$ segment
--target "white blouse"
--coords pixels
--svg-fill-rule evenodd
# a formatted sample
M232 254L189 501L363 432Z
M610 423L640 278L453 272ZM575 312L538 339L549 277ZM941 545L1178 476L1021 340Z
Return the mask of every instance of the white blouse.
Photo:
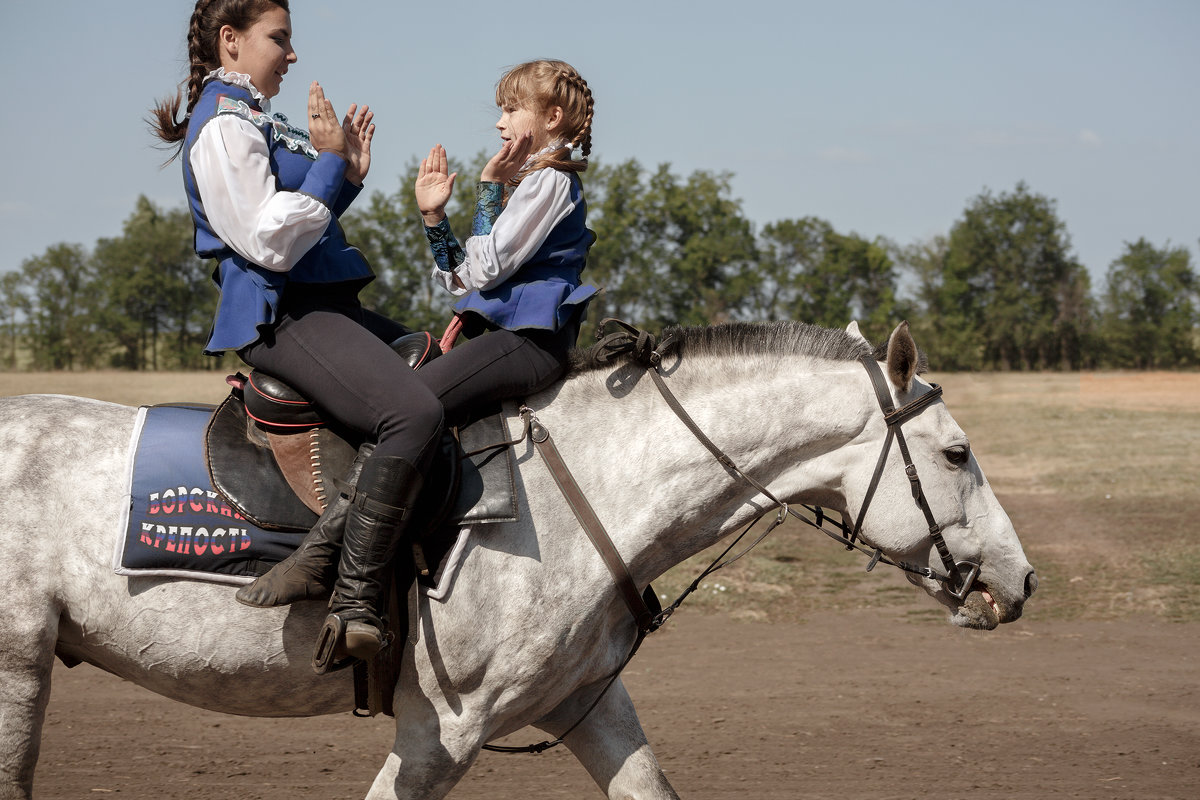
M229 113L217 115L203 127L188 155L206 215L216 235L227 245L250 262L276 272L287 272L320 240L331 219L331 210L314 197L294 191L279 191L270 164L267 143L261 130L245 117ZM219 70L209 75L230 81L261 97L244 75Z
M496 219L489 234L470 236L463 244L465 260L451 272L434 267L432 277L453 295L460 296L475 290L489 289L500 284L525 263L544 243L553 229L574 210L576 205L571 198L571 179L568 174L552 168L542 168L524 178L511 195L503 211ZM454 276L459 277L462 287L454 286Z

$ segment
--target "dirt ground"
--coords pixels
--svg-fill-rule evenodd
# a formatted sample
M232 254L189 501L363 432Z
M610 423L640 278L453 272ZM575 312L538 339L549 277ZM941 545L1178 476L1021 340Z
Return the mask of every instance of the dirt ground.
M805 798L1102 798L1147 800L1200 798L1200 621L1174 621L1108 600L1103 608L1065 618L1040 610L1056 608L1055 575L1048 570L1023 619L993 632L962 631L934 618L929 599L898 591L886 606L863 609L844 602L785 621L757 622L727 611L688 607L645 644L625 676L659 760L681 796L687 800ZM363 797L390 746L392 720L345 715L293 721L246 719L200 711L158 697L86 665L70 670L57 665L35 790L41 800L118 795L132 799L279 800ZM1065 542L1127 562L1142 540L1103 509L1022 487L1018 467L996 458L992 481L1036 565L1038 552L1070 561ZM1200 425L1200 376L1113 374L1057 378L1038 384L1064 406L1182 412L1194 438ZM562 747L539 756L484 754L450 798L582 798L603 796L568 752ZM986 377L959 379L954 388L961 399L1008 384ZM529 729L509 743L541 742L545 735Z
M893 613L824 613L799 623L756 623L685 612L647 642L627 673L627 683L664 769L682 797L692 800L842 798L1190 798L1200 797L1200 692L1197 687L1200 626L1129 619L1112 622L1016 623L990 633L964 631L930 621L912 623ZM292 721L237 718L192 709L141 690L86 665L72 670L57 668L36 787L41 800L74 799L112 793L126 798L284 800L363 797L389 746L391 719L338 716ZM538 756L485 753L450 797L462 800L535 797L561 799L603 796L568 752L560 748ZM529 729L512 743L542 742L543 734Z

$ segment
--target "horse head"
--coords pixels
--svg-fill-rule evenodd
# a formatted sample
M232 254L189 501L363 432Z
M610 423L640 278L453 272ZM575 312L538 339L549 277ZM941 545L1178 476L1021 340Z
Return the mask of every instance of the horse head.
M907 578L951 610L951 621L963 627L990 629L1020 617L1024 603L1037 587L1037 576L1025 555L1013 526L985 478L968 439L940 399L940 389L918 376L922 360L906 323L900 323L876 356L885 366L873 387L869 364L862 381L868 404L883 408L870 413L859 438L850 449L861 454L858 465L846 474L845 507L863 541L878 549L906 570ZM853 322L846 332L860 336Z

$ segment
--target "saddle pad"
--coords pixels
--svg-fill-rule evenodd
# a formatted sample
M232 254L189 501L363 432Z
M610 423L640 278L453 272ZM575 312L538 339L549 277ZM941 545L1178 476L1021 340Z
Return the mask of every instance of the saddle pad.
M195 578L239 584L248 582L282 560L297 547L306 532L272 531L257 527L231 507L212 486L205 461L204 432L214 407L197 405L170 405L139 408L132 441L127 489L128 503L114 558L114 570L121 575L152 575Z

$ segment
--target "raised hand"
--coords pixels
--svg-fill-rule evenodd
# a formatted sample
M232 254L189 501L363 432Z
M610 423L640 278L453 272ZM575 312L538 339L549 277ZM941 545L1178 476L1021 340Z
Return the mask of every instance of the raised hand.
M422 160L414 186L418 208L426 225L432 228L445 218L445 207L452 195L454 182L458 173L448 174L448 160L445 149L439 144L431 148L428 156Z
M345 133L335 113L331 102L326 98L320 85L315 81L310 86L308 100L309 128L310 143L320 152L332 151L345 157L346 149Z
M357 185L361 185L369 170L371 161L371 143L375 130L373 115L368 106L364 105L360 108L355 104L351 104L342 122L346 142L345 155L347 163L345 178Z
M517 174L528 158L532 149L533 141L532 132L527 132L514 139L505 141L498 153L489 160L482 171L480 179L483 182L505 183Z

